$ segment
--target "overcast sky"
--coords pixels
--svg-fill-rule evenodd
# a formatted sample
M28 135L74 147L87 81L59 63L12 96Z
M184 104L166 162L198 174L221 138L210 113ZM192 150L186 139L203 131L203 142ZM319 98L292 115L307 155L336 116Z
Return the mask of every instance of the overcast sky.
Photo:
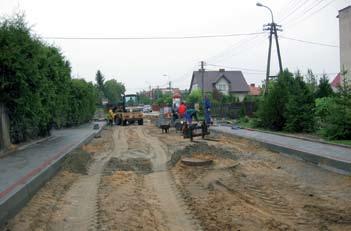
M229 34L262 32L262 25L271 21L269 10L256 6L256 0L179 0L175 1L163 0L101 0L97 1L83 0L0 0L0 15L7 16L19 11L25 12L27 22L33 26L33 32L44 38L51 37L125 37L182 36ZM96 71L100 69L107 79L115 78L125 84L129 93L158 86L165 87L170 79L174 87L189 88L192 71L198 69L201 60L213 65L221 65L243 71L247 82L260 84L265 77L268 43L267 34L250 36L192 39L174 40L59 40L45 39L50 43L60 47L63 53L72 64L74 77L84 78L89 81L94 81ZM339 10L351 4L351 0L263 0L262 3L270 7L274 13L275 21L283 26L282 36L298 39L334 45L339 45L339 34L337 14ZM339 48L308 44L280 38L283 67L294 71L298 69L304 72L310 67L315 73L335 73L339 71ZM278 71L276 53L273 53L273 71ZM219 67L207 65L205 69L214 70Z

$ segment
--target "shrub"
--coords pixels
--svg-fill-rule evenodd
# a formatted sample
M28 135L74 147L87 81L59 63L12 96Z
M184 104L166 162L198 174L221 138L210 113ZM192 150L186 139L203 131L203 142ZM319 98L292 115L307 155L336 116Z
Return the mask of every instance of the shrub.
M91 104L91 100L95 105L95 95L88 82L77 84L75 80L70 80L71 68L69 63L64 57L58 48L49 45L45 43L31 33L30 28L26 24L23 16L18 15L14 17L0 21L0 103L4 103L8 110L10 121L10 134L12 143L16 143L24 141L29 138L48 135L52 126L61 127L77 123L86 122L92 115L95 109ZM71 108L72 105L79 105L79 110L77 107ZM77 92L82 93L77 98Z
M323 98L316 101L316 111L315 113L319 123L319 132L324 136L330 139L351 139L351 84L345 77L346 73L343 73L343 81L336 96L327 98Z
M286 122L284 126L284 130L295 132L312 132L314 129L314 118L313 114L314 106L314 100L313 93L303 80L302 76L296 75L292 84L289 88L289 97L286 105L286 109L285 114Z

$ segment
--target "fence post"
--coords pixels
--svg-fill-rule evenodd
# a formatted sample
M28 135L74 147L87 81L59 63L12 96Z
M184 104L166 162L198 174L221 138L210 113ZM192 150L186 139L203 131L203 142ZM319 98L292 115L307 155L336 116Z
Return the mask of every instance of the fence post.
M6 150L11 145L10 138L10 123L6 108L4 104L2 103L0 103L0 151Z

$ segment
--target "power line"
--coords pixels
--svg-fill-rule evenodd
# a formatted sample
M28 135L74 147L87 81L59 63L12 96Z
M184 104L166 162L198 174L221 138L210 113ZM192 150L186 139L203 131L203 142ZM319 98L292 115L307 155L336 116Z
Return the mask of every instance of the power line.
M304 1L306 0L302 0L302 1L297 2L295 6L296 7L293 7L291 11L286 16L281 19L281 23L282 22L288 18L292 15L294 14L304 6L308 3L309 3L310 0Z
M284 39L289 40L300 42L308 44L323 46L328 47L339 48L339 46L331 44L329 44L318 42L304 40L292 38L284 36L281 35L280 37Z
M238 67L228 66L217 64L207 64L209 63L205 64L208 66L221 67L225 68L234 69L248 71L254 72L265 73L265 70L255 69L246 68Z
M294 6L294 4L298 2L300 0L291 0L286 4L278 11L277 15L284 15L288 12L290 8Z
M318 13L334 2L336 0L332 0L328 2L320 8L315 11L314 11L310 14L304 17L303 17L296 21L290 24L289 27L291 27L309 18Z
M249 38L247 38L243 39L236 43L232 46L228 47L218 54L211 57L207 58L208 61L213 62L220 62L228 58L239 55L240 54L244 51L246 52L253 49L253 48L257 47L258 44L256 44L257 40L259 43L261 39L262 40L263 37L260 37L263 35L256 35L256 36Z
M318 0L314 2L309 6L311 7L306 8L299 17L295 17L299 20L302 17L304 16L309 12L320 5L320 4L324 2L326 0ZM290 22L291 24L291 21Z
M251 33L241 33L225 34L205 35L184 36L160 36L140 37L68 37L54 36L50 37L50 36L43 37L44 39L57 40L175 40L190 39L194 39L215 38L233 37L246 36L252 36L262 34L264 34L264 32L255 32Z

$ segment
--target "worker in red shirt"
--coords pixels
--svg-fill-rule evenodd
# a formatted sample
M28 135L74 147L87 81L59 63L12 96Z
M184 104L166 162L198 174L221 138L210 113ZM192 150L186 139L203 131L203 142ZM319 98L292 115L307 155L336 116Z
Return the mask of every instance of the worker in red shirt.
M184 102L181 102L181 103L178 109L179 118L183 118L186 112L187 108Z

